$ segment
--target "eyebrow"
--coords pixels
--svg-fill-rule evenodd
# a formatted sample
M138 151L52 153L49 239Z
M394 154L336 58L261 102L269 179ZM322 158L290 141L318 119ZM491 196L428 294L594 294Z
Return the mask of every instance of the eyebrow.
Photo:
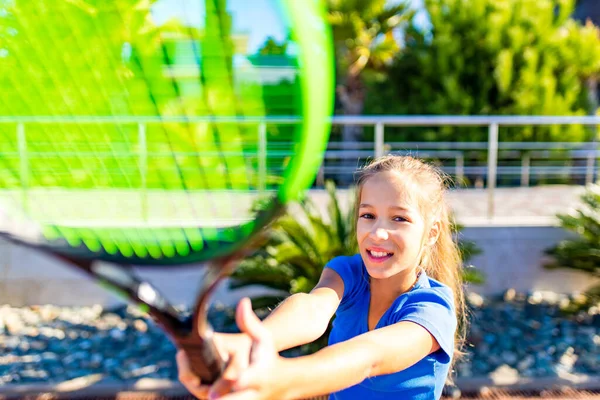
M408 212L412 211L408 208L400 206L391 206L390 208ZM359 208L366 208L373 207L373 206L367 203L361 203L359 206Z

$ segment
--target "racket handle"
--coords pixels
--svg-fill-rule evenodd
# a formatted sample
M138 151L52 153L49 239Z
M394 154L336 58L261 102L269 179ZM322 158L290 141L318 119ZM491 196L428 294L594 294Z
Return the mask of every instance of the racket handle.
M190 367L193 373L200 378L202 385L214 383L219 377L223 371L224 367L224 363L214 343L212 337L206 338L201 338L198 336L183 338L178 338L177 342L179 349L183 350L188 358Z

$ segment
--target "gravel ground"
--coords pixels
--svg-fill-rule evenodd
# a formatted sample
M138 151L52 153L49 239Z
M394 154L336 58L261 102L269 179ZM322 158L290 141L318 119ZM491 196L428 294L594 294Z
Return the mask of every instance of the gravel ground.
M92 376L98 377L104 384L130 384L143 379L154 379L169 382L177 382L174 347L161 331L138 310L132 306L108 310L99 306L72 308L48 305L35 307L14 308L6 305L0 307L0 386L11 387L15 385L54 384ZM577 377L600 377L600 310L596 307L571 315L565 315L564 310L584 300L581 296L569 296L546 293L519 294L509 290L502 298L483 298L474 294L470 295L471 323L467 356L457 364L457 381L485 379L500 386L525 379L531 382L553 379L577 381ZM217 306L211 310L210 318L218 331L234 331L230 324L233 310ZM495 392L488 388L487 396L493 396Z

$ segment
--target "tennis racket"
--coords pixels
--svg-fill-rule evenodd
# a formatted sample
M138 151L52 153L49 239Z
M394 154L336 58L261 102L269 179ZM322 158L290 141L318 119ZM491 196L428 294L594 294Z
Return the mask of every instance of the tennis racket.
M288 0L251 2L230 0L184 0L167 2L35 0L8 4L3 15L10 20L15 35L4 42L4 59L12 68L0 72L3 89L0 104L7 115L0 117L0 235L14 242L54 255L145 310L189 357L194 372L206 383L214 382L224 367L213 341L213 330L206 318L211 291L255 245L265 227L278 216L289 202L300 198L316 177L328 138L333 89L333 64L329 33L319 0ZM133 267L170 270L182 265L207 267L191 315L180 313L157 289L134 274ZM289 40L287 46L259 46L271 35Z

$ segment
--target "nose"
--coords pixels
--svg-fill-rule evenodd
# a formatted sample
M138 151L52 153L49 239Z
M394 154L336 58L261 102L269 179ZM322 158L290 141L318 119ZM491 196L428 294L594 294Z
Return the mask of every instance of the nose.
M371 236L373 240L380 241L384 241L388 239L389 238L389 234L387 230L380 227L375 226L371 232Z

